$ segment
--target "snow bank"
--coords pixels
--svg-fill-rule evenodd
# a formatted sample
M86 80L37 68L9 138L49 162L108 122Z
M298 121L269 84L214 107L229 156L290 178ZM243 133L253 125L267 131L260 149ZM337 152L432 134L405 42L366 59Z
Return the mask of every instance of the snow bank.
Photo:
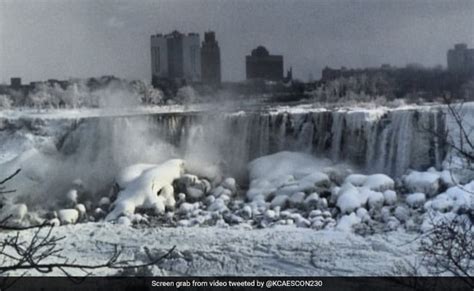
M127 182L123 185L119 185L124 188L118 194L117 200L112 205L112 211L107 215L106 220L115 220L121 216L129 216L133 214L137 208L151 209L158 213L163 213L166 207L175 207L174 193L172 185L173 181L181 177L184 171L184 160L174 159L144 170L136 178L132 179L143 167L138 166L128 168L131 173L122 172L120 177L122 183Z

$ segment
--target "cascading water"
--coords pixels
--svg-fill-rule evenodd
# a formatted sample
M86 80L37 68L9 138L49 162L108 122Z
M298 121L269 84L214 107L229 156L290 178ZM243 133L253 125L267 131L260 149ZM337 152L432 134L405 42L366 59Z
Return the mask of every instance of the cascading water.
M155 143L173 145L175 151L162 152L161 157L171 154L187 158L192 158L198 155L209 162L220 163L230 174L239 175L245 174L245 168L248 161L260 156L284 150L299 151L310 153L337 161L345 161L359 167L369 173L380 172L396 176L403 174L408 169L425 169L432 166L440 167L446 153L446 148L432 131L442 133L446 128L444 116L440 110L413 110L373 111L336 112L320 111L303 113L273 112L262 112L207 114L174 114L88 119L82 121L83 132L101 131L101 136L84 136L80 132L81 145L75 142L79 149L93 147L98 138L108 138L106 149L118 157L109 157L116 161L120 155L139 157L140 162L145 162L147 150L143 150L146 146L137 147L137 142L146 140L149 146ZM71 145L62 148L63 151L70 151ZM133 137L128 136L128 132L135 132ZM132 154L138 147L140 152ZM70 139L78 135L72 133Z

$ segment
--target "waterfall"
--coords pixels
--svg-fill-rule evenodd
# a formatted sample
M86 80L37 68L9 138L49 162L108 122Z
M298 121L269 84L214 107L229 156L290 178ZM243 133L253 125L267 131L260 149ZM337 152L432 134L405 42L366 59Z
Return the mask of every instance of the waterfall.
M440 109L418 109L333 111L283 112L248 112L208 114L204 113L180 114L162 114L128 117L108 117L83 119L79 136L73 144L81 148L106 147L112 160L121 155L126 155L130 160L137 159L141 162L146 162L146 157L156 161L170 154L187 158L199 158L225 166L230 173L245 175L247 163L254 158L284 150L307 152L319 157L327 157L336 162L341 161L350 163L369 173L381 172L394 176L402 175L408 168L422 170L432 166L440 168L446 154L446 147L430 131L441 132L446 126L446 121ZM150 152L148 147L159 148L159 153Z

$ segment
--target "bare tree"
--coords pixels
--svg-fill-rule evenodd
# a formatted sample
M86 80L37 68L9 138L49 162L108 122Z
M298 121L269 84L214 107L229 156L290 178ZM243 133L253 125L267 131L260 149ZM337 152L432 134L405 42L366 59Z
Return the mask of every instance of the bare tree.
M155 265L171 254L175 250L175 245L163 255L153 255L148 248L144 248L147 257L141 264L133 260L122 260L122 248L117 244L110 244L113 250L111 255L106 261L96 264L84 264L67 258L67 254L65 254L59 244L67 237L54 235L53 231L54 227L46 222L40 225L27 227L18 227L10 226L6 223L12 217L8 216L0 221L0 231L9 231L14 233L7 236L0 241L0 274L4 280L0 280L0 289L5 290L17 281L8 280L8 272L17 271L22 272L21 277L29 271L34 270L40 273L50 273L57 270L69 278L73 279L78 277L70 275L72 270L79 270L82 274L83 279L93 274L92 271L103 268L122 270L143 268ZM21 170L17 170L16 172L0 182L0 194L5 194L15 192L15 190L6 190L5 184L16 176ZM34 231L30 239L23 239L22 234L26 230Z
M452 217L441 219L435 219L427 213L432 229L420 237L420 251L422 252L424 264L431 273L436 274L442 274L449 273L462 279L472 288L474 288L474 229L473 225L474 217L474 209L469 205L465 205L457 210ZM448 146L448 152L451 156L450 160L450 170L452 182L461 190L469 194L474 200L474 193L462 185L455 176L453 172L453 168L457 168L461 171L466 172L470 172L474 171L474 125L465 115L469 113L465 108L463 102L456 102L444 94L443 99L447 109L446 118L450 118L451 123L446 132L441 134L434 131L429 131L436 135L444 144ZM453 159L452 156L457 156L457 159Z
M464 215L459 215L452 219L445 219L436 222L432 221L433 228L421 240L420 245L420 249L423 254L423 261L430 272L437 275L448 273L461 278L472 288L474 288L474 230L472 220L468 217Z

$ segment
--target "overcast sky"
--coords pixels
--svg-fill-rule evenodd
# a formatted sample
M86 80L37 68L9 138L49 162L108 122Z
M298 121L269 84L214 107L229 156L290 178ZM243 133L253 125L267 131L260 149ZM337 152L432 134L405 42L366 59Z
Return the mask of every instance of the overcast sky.
M335 67L355 67L378 66L384 63L401 66L414 62L429 66L446 65L446 52L454 43L463 42L474 47L474 0L366 0L362 1L336 0L272 0L249 1L241 0L144 0L126 1L104 0L0 0L0 81L8 83L11 76L20 76L26 82L51 78L87 77L113 74L120 77L134 79L150 79L150 61L149 36L155 33L167 33L175 29L185 32L198 32L202 36L204 31L215 30L221 49L223 80L241 80L245 78L244 56L260 44L267 46L271 54L284 54L285 70L292 65L295 77L306 80L311 73L316 79L325 65Z

